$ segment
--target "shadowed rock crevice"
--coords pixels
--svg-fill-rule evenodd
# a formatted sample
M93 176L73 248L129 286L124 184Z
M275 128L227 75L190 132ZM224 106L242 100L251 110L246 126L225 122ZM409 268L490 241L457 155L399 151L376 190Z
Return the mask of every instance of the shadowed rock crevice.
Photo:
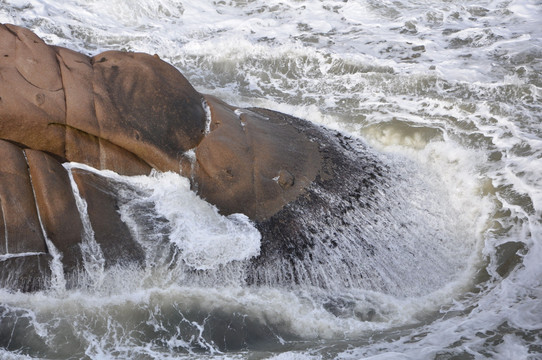
M12 254L23 253L45 253L47 252L36 207L32 186L30 179L26 160L23 151L15 145L4 141L0 141L0 179L2 185L0 188L0 198L2 202L3 214L3 218L5 222L5 236L7 244L4 254L8 253Z
M18 289L30 290L37 286L41 286L47 283L49 272L48 261L50 257L47 250L40 223L27 163L22 149L8 142L0 140L0 184L0 202L2 210L2 227L0 235L2 246L0 246L0 284L12 286Z
M68 174L59 162L43 152L28 149L26 151L30 174L42 225L46 235L63 257L64 272L68 273L81 267L82 263L79 245L83 231L83 227L73 195Z

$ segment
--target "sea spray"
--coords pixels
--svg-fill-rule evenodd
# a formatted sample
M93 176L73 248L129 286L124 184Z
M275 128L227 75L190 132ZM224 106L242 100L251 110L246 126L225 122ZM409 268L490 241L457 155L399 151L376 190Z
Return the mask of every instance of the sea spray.
M187 280L186 276L196 279L199 275L212 281L205 272L220 274L223 282L229 270L236 274L229 281L243 281L244 261L259 255L260 235L245 215L237 214L222 216L215 207L199 198L190 188L189 180L172 172L162 173L154 171L148 176L122 176L107 170L100 171L81 164L71 163L68 167L83 169L108 178L118 183L117 198L122 220L128 224L133 236L145 249L147 265L160 268L166 266L171 267L171 272L181 276L177 281ZM202 274L193 270L202 270Z
M542 320L540 284L541 231L540 141L541 7L531 0L482 0L473 5L462 1L425 2L402 0L392 2L360 1L194 1L150 0L135 4L117 1L0 1L0 21L29 27L50 44L65 46L91 56L108 49L158 53L162 59L177 66L199 91L209 93L235 105L267 107L368 138L380 151L405 156L431 171L425 179L441 190L440 212L456 214L462 223L476 228L457 229L472 253L463 262L467 269L437 291L426 296L401 298L356 288L338 292L312 288L219 286L219 269L202 285L181 287L174 282L159 282L166 270L139 287L121 288L124 283L146 276L136 270L111 276L112 293L104 290L105 284L94 293L73 288L63 300L40 293L24 295L0 290L0 348L0 357L35 357L144 358L167 359L211 357L209 347L199 346L199 335L225 354L214 353L216 358L272 357L287 358L409 358L413 359L503 357L536 358L540 355ZM454 215L445 221L452 230L457 222ZM203 333L192 322L203 326Z

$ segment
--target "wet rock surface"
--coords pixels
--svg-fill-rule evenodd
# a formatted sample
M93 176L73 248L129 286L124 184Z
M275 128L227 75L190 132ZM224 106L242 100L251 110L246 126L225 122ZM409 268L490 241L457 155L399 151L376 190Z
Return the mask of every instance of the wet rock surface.
M358 141L300 119L265 109L242 109L227 104L215 97L198 93L174 67L151 55L111 51L89 57L64 48L48 45L27 29L11 25L0 25L0 198L2 214L0 232L0 282L15 289L30 290L46 287L50 271L47 264L55 252L47 246L47 240L60 253L65 275L82 271L84 259L81 246L86 235L74 193L75 189L85 201L96 241L103 251L105 267L127 263L144 265L145 254L121 219L115 182L81 169L72 170L73 184L63 162L78 162L100 169L109 169L123 175L144 175L153 170L178 172L190 178L193 190L201 197L218 208L222 214L243 213L253 220L262 235L261 255L254 260L249 282L266 283L264 268L278 259L290 264L311 257L317 243L333 250L341 236L357 236L362 232L349 214L362 207L370 208L378 199L373 185L385 183L385 167ZM299 281L294 270L288 280ZM24 274L19 281L14 281L14 274Z

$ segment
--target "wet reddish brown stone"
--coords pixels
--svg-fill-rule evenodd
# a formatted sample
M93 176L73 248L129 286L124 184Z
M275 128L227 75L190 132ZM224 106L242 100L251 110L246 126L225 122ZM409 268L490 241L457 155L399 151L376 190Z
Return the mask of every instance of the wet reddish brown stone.
M176 171L190 177L194 189L224 214L240 212L259 222L267 221L293 201L300 198L321 173L323 158L319 145L290 120L278 113L239 109L211 96L204 96L197 92L180 72L157 57L145 54L110 51L91 57L61 47L49 46L30 31L13 25L0 25L0 140L0 196L2 215L0 223L0 255L9 252L48 253L39 222L37 205L41 215L45 232L64 256L66 272L79 265L81 258L77 245L81 228L66 172L60 164L64 161L76 161L101 169L109 169L125 175L148 174L152 168L162 171ZM84 170L74 170L74 175L82 195L88 203L88 211L98 242L106 255L107 265L124 262L142 263L144 255L117 211L114 182ZM9 260L18 266L35 266L37 260ZM211 115L208 134L206 127L207 118L202 102L206 99ZM194 163L186 153L192 149L197 157Z
M27 29L9 25L0 25L0 138L13 141L38 150L44 150L62 156L64 155L65 141L65 132L63 127L51 124L65 124L65 108L64 93L55 51Z
M47 251L35 204L35 200L27 165L23 151L18 147L8 142L0 140L0 205L1 215L0 220L3 224L3 230L0 234L0 254L37 253L46 253Z
M279 117L265 117L248 110L234 108L211 96L206 96L212 116L211 131L196 149L197 166L193 174L199 195L215 205L225 214L240 212L256 220L262 220L270 217L281 209L284 205L298 197L315 178L320 168L321 160L317 144L312 142L303 134Z
M94 70L94 87L96 112L100 128L100 137L135 154L151 166L164 171L179 171L179 160L184 152L196 146L204 136L205 114L202 105L202 97L174 67L152 56L146 54L109 51L96 56L92 59Z
M26 150L32 183L40 216L46 235L63 257L64 272L68 273L82 265L80 243L82 239L83 227L75 201L67 172L57 160L42 152L34 150Z

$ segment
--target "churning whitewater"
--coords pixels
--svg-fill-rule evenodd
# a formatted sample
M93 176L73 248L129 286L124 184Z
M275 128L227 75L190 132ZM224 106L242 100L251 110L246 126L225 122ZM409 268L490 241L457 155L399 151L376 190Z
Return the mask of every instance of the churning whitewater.
M172 359L195 358L308 359L542 359L542 2L534 0L433 1L411 0L386 1L212 0L144 0L128 2L117 0L0 0L0 22L27 27L47 42L91 55L110 49L157 54L182 72L197 90L242 107L264 107L300 117L347 135L386 165L388 178L373 212L357 209L346 220L359 226L371 248L360 246L347 234L336 234L322 223L317 230L335 236L338 245L331 251L316 248L314 257L294 264L277 262L253 275L250 262L261 253L261 234L244 214L224 216L190 189L190 180L178 174L153 172L148 176L128 177L74 163L63 164L68 171L84 168L114 182L120 215L145 252L145 268L123 265L105 268L103 251L95 240L84 202L72 177L72 188L85 233L82 248L84 268L71 279L62 274L61 254L52 252L50 289L28 294L0 288L0 359ZM285 281L293 270L306 275L298 282ZM247 282L249 275L261 281Z

